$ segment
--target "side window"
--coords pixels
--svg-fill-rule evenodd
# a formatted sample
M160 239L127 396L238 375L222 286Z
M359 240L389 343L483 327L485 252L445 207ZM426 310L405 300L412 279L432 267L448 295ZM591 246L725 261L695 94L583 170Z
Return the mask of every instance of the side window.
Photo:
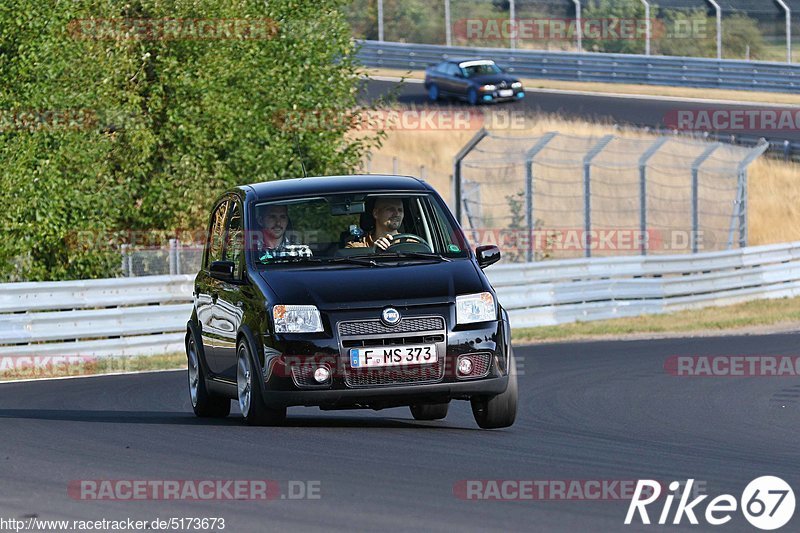
M226 234L226 239L224 255L224 260L236 263L235 278L240 278L242 270L244 254L244 238L241 207L239 203L234 201L228 224L228 228Z
M449 63L445 62L441 63L437 66L436 71L441 74L447 74L448 67Z
M225 224L227 217L230 201L226 200L217 206L212 215L210 225L203 268L208 269L209 265L215 261L221 261L223 257L223 251Z
M447 75L452 76L456 76L456 75L460 70L460 69L457 64L449 63L447 67Z

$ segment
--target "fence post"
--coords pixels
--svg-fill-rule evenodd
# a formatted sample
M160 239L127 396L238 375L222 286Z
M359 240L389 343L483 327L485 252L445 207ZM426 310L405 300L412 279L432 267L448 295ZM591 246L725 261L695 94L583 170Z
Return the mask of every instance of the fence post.
M699 214L698 205L699 170L701 166L721 144L717 142L710 145L706 149L693 163L691 169L691 210L692 228L691 239L692 253L698 253Z
M642 155L639 160L640 188L640 221L641 243L641 254L646 256L648 247L647 218L647 166L648 162L669 139L669 137L661 137L651 145Z
M123 277L130 277L130 271L128 268L128 250L129 244L121 244L121 272Z
M377 8L378 10L378 40L383 43L384 39L384 11L383 0L377 0L378 4Z
M456 220L461 224L461 211L462 213L461 196L462 166L463 159L488 135L487 129L481 128L476 134L458 153L454 159L453 186L453 207L455 211Z
M526 172L525 190L526 206L526 224L528 245L527 250L527 262L532 262L534 259L534 243L533 232L535 224L535 220L533 214L534 206L533 169L532 165L537 154L543 150L550 141L559 134L557 132L548 132L526 153L526 164L525 168Z
M169 239L169 252L168 256L169 262L169 274L173 276L177 274L177 244L176 239Z
M754 160L762 155L770 146L769 142L761 138L758 145L752 149L738 165L738 182L737 199L735 203L731 221L731 225L728 242L728 248L732 248L734 229L734 225L738 217L739 235L739 248L747 247L748 235L748 218L747 185L748 177L747 170L749 166Z
M396 156L392 158L392 171L393 175L398 175L399 171L399 166L398 159Z
M427 182L427 170L425 166L424 165L420 165L420 171L419 175L421 180Z
M445 17L446 35L446 46L452 46L452 34L451 19L450 0L444 0Z
M591 163L594 158L614 139L614 135L606 135L587 153L583 160L584 168L584 237L583 242L585 249L585 257L591 257L591 229L592 225L591 220Z

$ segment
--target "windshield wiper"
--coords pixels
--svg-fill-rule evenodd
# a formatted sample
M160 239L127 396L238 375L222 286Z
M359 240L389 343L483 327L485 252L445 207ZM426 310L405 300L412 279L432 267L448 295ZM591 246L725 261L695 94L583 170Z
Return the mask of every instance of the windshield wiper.
M388 253L382 253L376 254L377 258L385 257L394 258L408 258L423 259L436 260L446 262L451 262L451 259L445 257L439 254L431 252L390 252Z
M334 263L344 263L360 265L365 266L380 266L372 257L362 256L342 256L340 257L335 257L328 260L327 262Z

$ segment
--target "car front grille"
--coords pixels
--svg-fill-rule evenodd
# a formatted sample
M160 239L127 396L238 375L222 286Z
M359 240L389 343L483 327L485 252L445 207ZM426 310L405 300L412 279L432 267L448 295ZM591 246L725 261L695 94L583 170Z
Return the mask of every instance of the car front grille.
M444 362L439 360L436 364L424 365L419 365L407 367L391 367L372 369L356 369L348 368L345 375L345 381L347 386L352 388L410 384L436 383L442 379L444 372Z
M341 322L339 325L339 334L343 337L349 337L367 335L387 335L403 333L431 332L439 332L445 329L444 319L441 317L405 317L395 326L387 326L377 319L356 321Z
M443 380L445 369L445 354L446 330L445 319L441 316L405 316L394 326L387 326L378 319L347 321L339 322L338 327L343 356L347 357L347 350L352 347L414 344L436 344L439 360L433 364L362 369L352 369L348 363L345 369L345 383L347 387L356 388L412 384L434 383Z

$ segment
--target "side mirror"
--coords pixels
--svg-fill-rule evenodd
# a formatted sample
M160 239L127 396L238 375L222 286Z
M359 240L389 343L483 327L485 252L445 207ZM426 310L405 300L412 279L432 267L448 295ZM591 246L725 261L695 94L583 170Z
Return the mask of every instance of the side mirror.
M456 72L455 75L455 77L460 78L464 78L464 76L462 72Z
M231 261L216 261L210 264L209 270L211 277L225 281L233 280L236 264Z
M476 254L479 267L483 269L499 261L501 257L499 248L495 245L490 245L486 246L481 246L476 249Z

